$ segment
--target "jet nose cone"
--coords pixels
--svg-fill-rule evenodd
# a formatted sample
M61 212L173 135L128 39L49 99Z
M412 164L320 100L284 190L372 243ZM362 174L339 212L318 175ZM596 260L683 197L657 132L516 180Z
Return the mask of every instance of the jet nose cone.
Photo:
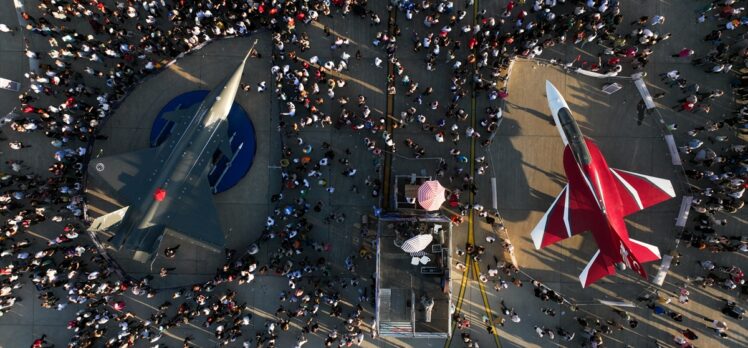
M548 100L553 101L551 102L556 103L560 102L561 97L559 92L556 88L550 81L546 80L546 93Z

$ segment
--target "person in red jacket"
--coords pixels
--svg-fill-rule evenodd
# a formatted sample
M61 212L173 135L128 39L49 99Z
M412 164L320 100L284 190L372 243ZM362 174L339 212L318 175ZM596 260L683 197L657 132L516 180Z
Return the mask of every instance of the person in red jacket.
M682 50L677 53L672 55L672 57L681 58L686 58L691 56L695 53L694 50L687 48L683 48Z
M37 339L32 343L31 348L51 348L55 346L53 345L49 345L47 341L46 340L46 334L44 334L39 338Z

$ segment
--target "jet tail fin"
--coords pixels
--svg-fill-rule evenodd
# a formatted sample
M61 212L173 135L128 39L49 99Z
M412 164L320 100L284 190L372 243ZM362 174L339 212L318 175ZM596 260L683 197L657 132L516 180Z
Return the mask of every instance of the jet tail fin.
M121 223L125 216L130 206L126 206L122 208L101 216L95 219L90 226L89 230L93 232L98 232L111 231L116 230L116 227Z
M633 239L629 239L628 243L621 243L621 255L626 266L630 268L637 273L644 279L648 279L647 274L642 265L642 264L658 260L661 258L659 250L656 246L652 245Z
M572 232L568 222L568 218L569 212L568 208L569 202L568 184L559 194L555 200L533 230L531 235L535 248L538 249L558 242L572 236Z
M611 263L606 262L606 258L602 255L599 248L583 270L579 277L582 287L586 287L598 280L608 275L615 274L615 269Z

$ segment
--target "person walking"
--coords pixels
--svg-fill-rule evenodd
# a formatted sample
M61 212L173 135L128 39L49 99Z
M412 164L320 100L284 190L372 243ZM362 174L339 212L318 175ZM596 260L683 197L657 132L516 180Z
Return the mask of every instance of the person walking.
M677 53L672 55L672 57L679 58L687 58L693 56L695 52L693 49L685 48L684 48Z
M47 335L43 334L40 338L34 340L34 341L30 347L33 348L53 348L54 346L53 344L49 344L46 340Z
M17 30L15 27L9 26L5 24L1 23L0 24L0 32L9 33L14 34Z
M177 245L177 246L164 249L164 256L168 258L174 258L176 255L178 248L179 250L180 245Z

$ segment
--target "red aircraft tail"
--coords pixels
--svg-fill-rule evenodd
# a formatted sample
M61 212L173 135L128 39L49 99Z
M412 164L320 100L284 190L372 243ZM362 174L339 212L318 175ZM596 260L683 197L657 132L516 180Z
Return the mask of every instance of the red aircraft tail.
M620 250L622 259L626 266L633 270L645 279L647 279L647 274L642 265L642 264L661 259L659 249L655 246L633 239L629 239L628 242L621 241Z
M613 264L605 255L601 254L599 248L583 270L579 277L582 287L586 287L605 276L615 274L615 268Z
M623 263L645 279L648 279L647 274L642 265L642 264L660 259L660 254L657 247L634 239L630 239L627 241L620 240L620 253ZM603 254L598 250L583 270L579 277L582 287L586 287L603 277L617 273L613 264L618 262Z

